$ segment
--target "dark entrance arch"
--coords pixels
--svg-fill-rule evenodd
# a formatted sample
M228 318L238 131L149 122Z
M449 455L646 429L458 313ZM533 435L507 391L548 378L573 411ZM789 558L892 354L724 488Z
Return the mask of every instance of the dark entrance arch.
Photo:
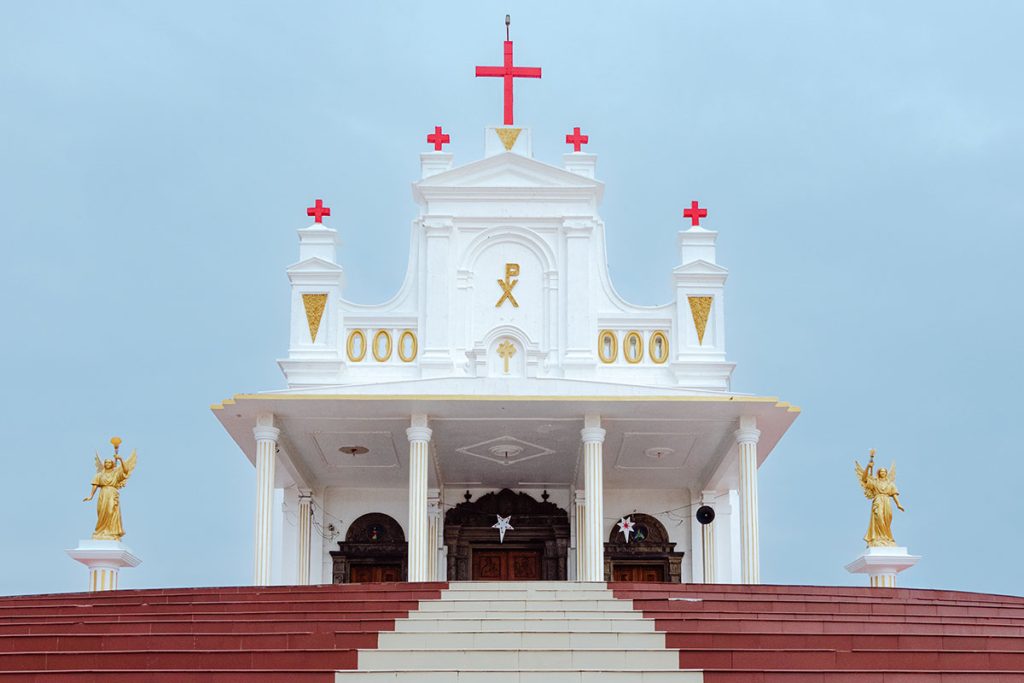
M407 577L407 545L400 523L384 513L368 513L354 520L347 531L345 542L338 542L339 550L330 552L333 562L333 583L351 583L405 581Z
M457 505L445 514L444 539L448 552L448 580L486 579L491 580L566 580L570 529L568 513L554 504L546 501L539 502L527 494L504 489ZM514 529L506 532L503 544L499 539L499 531L492 527L498 516L511 517L510 522Z

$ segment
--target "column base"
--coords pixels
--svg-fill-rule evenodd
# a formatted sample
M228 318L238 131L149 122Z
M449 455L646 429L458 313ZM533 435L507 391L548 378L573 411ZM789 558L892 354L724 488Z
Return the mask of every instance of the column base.
M128 547L119 541L82 539L76 548L66 550L67 554L73 559L89 567L89 591L97 591L114 590L118 589L118 575L120 568L138 566L142 561Z
M846 570L852 573L868 574L871 587L895 587L897 574L915 565L922 557L908 554L907 547L869 547L858 557L852 562L846 565Z

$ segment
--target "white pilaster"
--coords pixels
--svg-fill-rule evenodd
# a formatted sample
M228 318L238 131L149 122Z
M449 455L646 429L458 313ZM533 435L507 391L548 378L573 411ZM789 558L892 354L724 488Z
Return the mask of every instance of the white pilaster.
M280 429L273 427L273 414L262 414L257 417L257 425L252 429L256 442L256 501L253 585L269 585L271 579L272 559L272 519L277 441Z
M297 531L298 535L297 552L297 585L309 585L310 581L311 526L312 518L312 492L308 489L300 489L298 493L298 510Z
M715 521L710 523L701 525L703 572L703 583L717 583L715 544ZM701 495L701 504L715 509L716 495L714 491L703 491Z
M740 417L740 427L734 433L739 449L741 536L741 559L742 563L741 578L742 582L748 584L760 584L759 565L759 538L757 462L757 448L760 432L756 427L756 418L749 416Z
M583 581L604 581L603 534L604 530L603 515L603 444L606 432L600 425L600 417L596 415L586 415L585 425L581 432L584 451L585 520L583 538L583 567L577 579Z
M585 492L581 489L571 489L572 511L570 522L570 543L572 551L571 558L568 569L568 576L570 580L581 580L582 568L584 563L583 552L583 545L585 521Z
M441 495L440 489L429 489L427 497L428 537L428 564L427 571L428 581L440 581L439 570L440 540L443 522Z
M427 494L429 453L429 447L432 431L427 425L427 417L423 415L413 415L411 425L406 431L410 446L409 457L409 512L408 535L408 581L429 581L428 568L429 541L428 535Z

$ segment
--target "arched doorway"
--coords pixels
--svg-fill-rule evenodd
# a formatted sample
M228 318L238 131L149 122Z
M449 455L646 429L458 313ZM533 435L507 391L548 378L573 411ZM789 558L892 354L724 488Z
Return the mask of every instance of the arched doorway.
M345 541L338 543L339 550L330 552L333 562L333 583L393 582L407 580L407 545L400 523L384 513L368 513L354 520L347 531Z
M681 564L684 553L675 551L675 543L669 541L669 535L663 524L653 516L641 513L634 513L629 516L635 524L634 531L628 542L618 528L614 526L605 547L605 581L654 582L681 583Z
M448 552L448 580L565 580L569 540L569 513L552 503L536 500L526 493L515 493L507 488L457 505L445 514L444 539ZM509 517L513 529L506 532L503 543L497 529L493 528L498 516Z

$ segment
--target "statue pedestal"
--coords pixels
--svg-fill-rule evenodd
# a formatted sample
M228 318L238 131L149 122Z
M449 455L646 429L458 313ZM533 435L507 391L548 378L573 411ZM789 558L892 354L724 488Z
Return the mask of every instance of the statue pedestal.
M846 570L852 573L868 574L871 587L895 587L897 574L915 565L922 557L909 555L906 547L869 547L857 558L852 562L846 565Z
M76 548L66 550L67 554L73 559L89 567L89 591L97 591L116 590L118 586L118 574L121 567L134 567L140 564L141 560L129 548L119 541L107 540L80 540Z

